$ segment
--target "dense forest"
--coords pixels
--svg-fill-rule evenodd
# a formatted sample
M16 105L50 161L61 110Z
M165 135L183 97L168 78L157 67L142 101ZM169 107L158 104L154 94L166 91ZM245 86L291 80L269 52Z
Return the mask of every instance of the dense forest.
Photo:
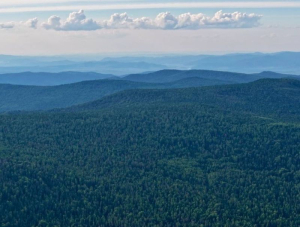
M44 112L12 113L0 115L0 226L6 227L21 226L148 226L258 226L300 226L300 81L285 79L268 79L247 84L194 88L158 90L135 90L123 91L96 101L70 108Z

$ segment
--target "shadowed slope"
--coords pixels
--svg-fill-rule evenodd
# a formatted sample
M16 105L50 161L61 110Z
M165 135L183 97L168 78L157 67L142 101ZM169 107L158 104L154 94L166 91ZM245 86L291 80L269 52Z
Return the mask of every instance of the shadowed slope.
M136 105L167 103L188 103L215 106L234 111L243 111L255 114L278 117L284 118L286 119L300 116L300 81L291 79L263 79L247 84L229 85L209 87L199 88L173 89L169 90L136 90L124 91L93 102L69 108L68 111L74 111L93 110L116 106L126 106L128 107Z

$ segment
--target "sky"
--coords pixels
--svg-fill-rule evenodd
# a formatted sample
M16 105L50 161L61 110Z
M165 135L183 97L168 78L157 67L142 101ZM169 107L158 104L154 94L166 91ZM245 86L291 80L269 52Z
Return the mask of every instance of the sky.
M265 52L300 51L300 0L294 1L275 0L271 1L260 0L244 1L239 0L231 1L226 0L210 1L200 0L196 1L130 0L88 0L84 1L68 0L0 0L0 54L17 55L62 55L85 54L117 55L158 54L217 54L243 52Z

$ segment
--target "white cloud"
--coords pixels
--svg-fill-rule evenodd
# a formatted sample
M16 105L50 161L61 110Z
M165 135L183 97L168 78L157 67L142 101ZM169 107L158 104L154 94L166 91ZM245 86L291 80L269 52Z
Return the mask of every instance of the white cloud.
M7 23L0 23L0 29L9 29L14 28L15 24L14 22L9 22Z
M168 12L164 12L157 15L156 18L152 19L148 17L134 18L129 17L127 13L116 13L111 15L110 19L101 21L96 21L92 19L87 19L82 9L78 12L74 12L70 14L66 21L62 21L60 17L56 16L51 16L48 20L48 22L42 24L42 27L49 30L66 31L73 31L86 30L86 31L102 29L116 29L120 28L127 29L161 29L166 30L189 29L189 30L205 28L246 28L257 27L262 16L254 14L249 14L237 12L231 13L225 13L218 11L212 18L201 13L197 14L186 13L178 16L177 17Z
M178 19L170 13L168 12L164 12L166 13L162 13L158 14L156 18L155 19L154 24L155 24L157 28L166 29L172 29L176 28L178 23Z
M168 12L159 13L154 19L148 17L132 18L126 13L115 13L107 20L102 20L98 21L91 19L87 19L82 9L77 12L72 12L66 20L62 20L61 17L53 15L49 18L47 22L41 24L42 27L48 30L65 31L89 31L103 29L146 29L169 30L180 30L178 29L193 30L207 28L248 28L257 27L261 24L259 22L262 16L255 14L249 14L237 12L231 13L224 13L221 11L216 12L212 17L207 16L201 13L197 14L186 13L176 16ZM24 26L36 29L39 22L37 18L32 18L25 22L18 22L0 23L0 28L13 28L16 26Z
M42 25L45 29L49 29L60 30L61 24L61 18L57 16L51 16L48 20L48 22L47 23L43 23Z
M33 19L29 19L29 20L25 22L25 25L31 28L32 28L36 29L37 27L38 22L38 18L31 18Z
M201 13L197 14L186 13L179 15L176 19L173 15L161 16L160 15L156 18L156 22L159 27L166 29L190 29L213 28L248 28L260 26L259 21L262 16L254 14L249 14L237 12L231 13L223 13L222 11L218 11L213 17L209 17ZM166 26L160 26L165 25Z
M259 21L262 16L254 14L249 14L237 12L231 13L223 13L222 11L218 11L211 19L208 19L207 25L218 26L223 26L227 28L246 28L255 27L259 26Z
M37 28L38 20L37 18L34 18L30 19L25 22L21 21L22 22L14 22L0 23L0 29L12 29L12 28L25 26L27 27L36 29Z
M91 19L86 19L86 17L83 10L78 11L80 12L74 12L69 14L69 16L66 21L62 22L60 17L56 16L51 16L48 20L47 22L42 24L42 27L49 30L49 29L65 31L69 31L90 30L96 30L101 28L99 23Z
M128 28L133 23L133 19L128 16L127 13L123 13L119 14L120 13L116 13L112 15L111 16L109 20L106 20L102 22L103 23L99 22L104 26L102 27L109 28Z

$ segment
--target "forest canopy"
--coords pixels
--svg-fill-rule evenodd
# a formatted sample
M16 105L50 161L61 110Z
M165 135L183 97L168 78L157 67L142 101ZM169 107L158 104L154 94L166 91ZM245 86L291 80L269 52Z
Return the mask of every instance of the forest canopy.
M10 113L0 115L0 226L171 226L300 226L300 159L299 82L292 80L262 80L251 84L219 86L211 88L191 88L175 90L134 90L121 92L94 102L68 109L51 112Z

